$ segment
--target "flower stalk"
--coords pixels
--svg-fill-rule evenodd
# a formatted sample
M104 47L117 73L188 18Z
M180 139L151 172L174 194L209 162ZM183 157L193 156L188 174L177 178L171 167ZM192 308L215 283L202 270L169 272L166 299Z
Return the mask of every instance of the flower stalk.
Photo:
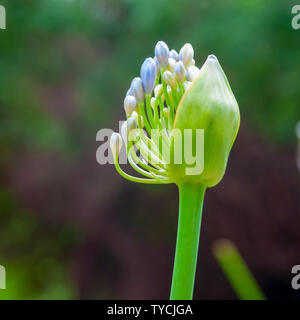
M206 186L187 182L178 186L179 190L179 213L178 226L175 257L171 291L170 300L190 300L193 296L194 283L197 261L199 240L202 216L202 210Z

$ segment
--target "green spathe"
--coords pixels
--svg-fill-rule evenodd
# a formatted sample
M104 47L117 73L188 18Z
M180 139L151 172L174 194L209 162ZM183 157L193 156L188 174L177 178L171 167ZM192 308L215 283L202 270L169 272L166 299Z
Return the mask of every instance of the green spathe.
M182 98L177 110L173 128L181 130L183 136L186 129L192 129L192 143L193 153L196 149L196 129L204 129L204 168L200 174L186 174L193 165L188 164L182 156L183 164L177 164L173 163L169 164L170 179L179 185L186 182L199 183L204 186L211 187L217 184L222 178L225 172L230 151L236 137L238 131L240 120L239 108L231 89L225 74L215 56L210 55L200 70L199 74ZM174 147L174 139L172 139L171 148L171 160L175 158L173 153L177 151ZM184 145L182 150L185 150ZM173 129L171 136L173 136Z

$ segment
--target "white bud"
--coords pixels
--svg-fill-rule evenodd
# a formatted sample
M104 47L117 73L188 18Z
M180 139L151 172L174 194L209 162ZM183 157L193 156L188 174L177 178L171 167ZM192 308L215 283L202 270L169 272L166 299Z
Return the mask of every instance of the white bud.
M132 117L136 119L136 122L138 126L139 120L139 116L137 112L135 111L134 111L131 116ZM140 116L141 126L142 129L144 126L143 118L144 117Z
M166 108L163 109L163 113L166 118L169 118L170 116L170 112L169 108L164 107Z
M132 80L131 87L130 86L131 93L136 99L137 103L140 103L144 101L144 91L142 82L140 78L138 77L137 77Z
M155 49L155 55L159 63L160 67L164 67L163 68L167 67L168 63L169 55L169 49L165 42L161 41L160 41L156 44Z
M166 83L170 86L172 87L176 86L176 80L174 74L173 74L169 71L165 71L163 75L163 78Z
M185 91L189 88L192 83L191 81L185 81L184 84L184 89Z
M154 110L155 107L155 104L156 100L153 96L150 101L151 106Z
M163 93L163 88L162 84L157 84L159 85L156 85L154 89L154 93L155 97L158 97L162 95Z
M168 59L168 63L167 70L168 70L172 72L174 71L174 67L176 63L176 60L175 60L171 58Z
M169 57L175 60L176 61L178 61L178 53L173 49L172 49L169 54Z
M127 95L124 100L124 108L127 115L129 115L135 110L137 102L136 101L135 97L130 95Z
M183 83L185 79L186 73L186 71L184 65L182 61L180 61L176 63L174 68L175 76L177 80L179 83Z
M191 44L187 43L181 49L179 53L179 60L183 62L186 67L189 66L193 59L194 53L193 46L192 48Z
M135 141L137 139L138 133L138 121L135 117L131 116L131 117L127 119L127 127L128 137L130 141Z
M138 114L135 110L131 115L131 117L135 118L138 122Z
M187 72L186 76L188 81L192 81L199 75L200 69L195 66L190 66L187 70Z
M157 69L156 64L153 58L147 58L142 65L141 70L141 78L143 86L144 91L146 94L150 94L152 91L153 90L157 74Z
M110 147L114 157L117 157L119 155L122 145L122 138L120 134L115 132L114 132L111 137L110 142Z

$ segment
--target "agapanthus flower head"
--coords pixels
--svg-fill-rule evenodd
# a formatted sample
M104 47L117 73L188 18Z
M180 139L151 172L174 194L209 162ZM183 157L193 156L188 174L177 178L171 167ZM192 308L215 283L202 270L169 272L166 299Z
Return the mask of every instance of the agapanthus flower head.
M194 52L191 44L185 44L181 49L179 55L173 48L170 52L167 45L163 41L159 41L155 47L155 57L146 59L141 68L141 78L137 77L133 79L130 88L124 101L124 107L128 120L121 126L121 133L126 145L127 158L130 164L137 173L143 177L129 175L122 170L118 162L118 158L120 147L120 135L114 134L111 139L111 144L117 170L123 177L136 182L147 183L180 183L187 180L205 184L207 186L215 185L223 176L230 150L235 139L239 125L239 109L224 72L215 56L210 55L200 69L195 65ZM173 157L178 152L184 152L174 146L174 140L178 132L181 134L183 143L182 150L187 146L185 129L193 131L200 129L204 130L204 153L204 170L194 175L188 175L186 169L190 165L182 155L183 161L180 165L175 163ZM195 147L194 141L191 145Z

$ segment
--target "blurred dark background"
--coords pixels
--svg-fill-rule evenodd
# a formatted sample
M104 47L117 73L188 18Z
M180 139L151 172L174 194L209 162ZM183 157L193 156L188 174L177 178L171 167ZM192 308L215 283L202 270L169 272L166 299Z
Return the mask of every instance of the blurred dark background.
M208 54L216 54L228 77L241 110L241 129L231 155L226 175L218 186L208 190L205 201L195 293L195 299L236 299L236 295L212 255L212 246L215 240L226 237L235 243L268 299L298 299L300 293L291 288L291 267L300 263L300 175L296 167L296 144L295 127L300 117L300 32L291 28L291 2L276 0L237 1L195 0L138 0L9 0L1 2L7 13L7 29L0 31L0 262L7 269L7 290L0 290L0 299L167 299L169 295L177 224L178 196L175 186L145 186L127 181L120 177L111 165L99 166L94 155L99 144L95 140L97 131L102 128L118 129L118 120L124 119L123 99L133 77L138 75L141 64L147 56L152 56L156 42L162 40L178 51L184 43L189 42L194 46L197 66L201 66Z

